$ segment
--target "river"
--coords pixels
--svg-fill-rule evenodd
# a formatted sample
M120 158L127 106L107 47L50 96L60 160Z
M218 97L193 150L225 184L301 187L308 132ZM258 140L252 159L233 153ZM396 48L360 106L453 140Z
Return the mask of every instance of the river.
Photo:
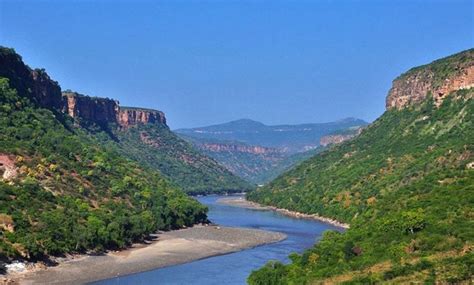
M224 196L207 196L198 198L199 201L209 207L209 219L213 222L225 226L253 228L281 232L287 234L287 239L280 242L219 256L212 257L188 263L110 279L92 283L96 285L139 284L181 284L185 285L192 284L245 284L248 276L252 271L262 266L269 260L277 260L288 263L288 255L293 252L301 252L310 247L320 238L323 232L330 229L337 230L342 229L317 221L293 218L271 211L259 211L218 204L217 200Z

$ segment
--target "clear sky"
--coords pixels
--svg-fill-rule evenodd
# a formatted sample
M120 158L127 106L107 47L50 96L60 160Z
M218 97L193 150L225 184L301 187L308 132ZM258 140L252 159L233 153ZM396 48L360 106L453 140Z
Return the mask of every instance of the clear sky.
M190 127L219 123L241 118L251 118L269 124L323 122L351 116L372 121L384 111L385 98L393 78L410 68L474 46L474 1L447 0L443 1L322 1L78 1L0 0L0 45L16 48L30 67L43 67L65 89L71 89L84 94L118 99L124 105L153 108L165 111L171 128Z

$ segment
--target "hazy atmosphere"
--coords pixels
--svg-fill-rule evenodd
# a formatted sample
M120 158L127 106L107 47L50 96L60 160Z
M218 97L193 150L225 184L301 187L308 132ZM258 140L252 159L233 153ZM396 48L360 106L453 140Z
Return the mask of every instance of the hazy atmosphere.
M425 1L336 1L290 1L132 1L1 1L0 3L0 40L3 45L15 48L32 67L43 67L64 88L88 95L118 99L122 104L152 108L165 111L171 128L193 127L218 123L241 118L249 118L269 124L323 122L349 117L357 117L370 122L384 111L385 97L393 79L409 68L468 48L473 45L473 1L431 1L428 8Z

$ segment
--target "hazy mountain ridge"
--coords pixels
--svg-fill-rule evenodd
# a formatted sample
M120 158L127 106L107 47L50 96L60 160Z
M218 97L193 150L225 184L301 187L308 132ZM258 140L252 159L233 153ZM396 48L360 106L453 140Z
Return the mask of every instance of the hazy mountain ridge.
M347 118L334 122L309 124L287 125L279 125L269 126L259 122L248 119L242 119L222 124L196 128L173 130L177 133L196 138L207 139L215 139L227 141L236 141L248 144L281 149L290 153L294 153L309 150L318 147L320 138L325 135L338 131L347 129L351 127L368 125L366 121L354 118Z
M277 176L305 159L310 157L327 145L338 143L350 139L356 135L359 129L368 124L360 119L348 118L334 122L317 124L284 125L268 126L262 123L248 119L242 119L223 124L191 129L180 129L175 131L184 139L188 141L208 156L212 157L233 173L252 183L259 184L267 183ZM251 144L251 142L259 142L263 144Z

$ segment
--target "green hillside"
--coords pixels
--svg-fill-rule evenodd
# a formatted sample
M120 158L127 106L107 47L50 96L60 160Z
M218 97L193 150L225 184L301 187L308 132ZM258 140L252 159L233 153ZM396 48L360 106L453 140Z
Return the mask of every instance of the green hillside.
M158 170L166 177L189 194L204 194L248 191L254 187L249 183L234 175L214 160L202 154L193 148L190 144L171 132L166 125L146 124L142 124L123 130L116 128L113 133L117 139L116 141L106 139L107 145L117 145L123 155L151 168Z
M315 213L349 223L352 227L344 233L327 232L321 241L302 255L291 255L291 265L271 263L250 275L249 284L317 284L322 281L332 283L370 284L376 282L399 283L413 282L442 283L457 283L471 280L474 268L473 242L474 238L474 144L474 88L454 91L446 97L440 107L436 107L430 95L422 103L387 111L356 138L313 157L275 180L265 187L248 194L248 199L265 204L307 213ZM449 57L449 65L442 70L457 70ZM462 58L468 57L474 63L473 52L467 51Z
M206 221L206 208L173 186L159 173L125 158L113 147L103 147L96 137L84 129L73 125L73 120L56 109L57 105L49 102L61 102L61 93L58 85L46 76L40 81L31 76L31 71L12 49L0 48L0 244L0 261L22 258L36 260L71 252L100 251L109 248L121 248L143 239L149 234L159 229L167 230Z

